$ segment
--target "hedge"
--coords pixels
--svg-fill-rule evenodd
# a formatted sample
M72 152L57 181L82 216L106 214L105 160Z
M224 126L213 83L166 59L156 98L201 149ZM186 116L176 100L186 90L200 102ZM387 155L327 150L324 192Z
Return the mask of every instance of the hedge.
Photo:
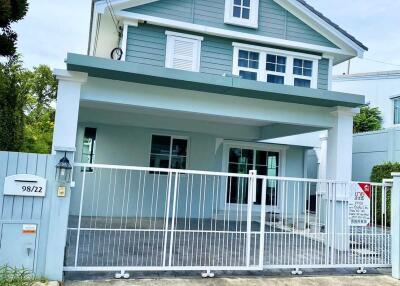
M391 173L396 172L400 172L400 163L387 162L383 164L374 166L372 170L371 177L371 182L381 183L383 179L388 179L392 178ZM377 207L376 211L377 223L382 225L382 197L379 192L377 195L377 199L376 203ZM390 226L391 217L390 219L391 192L389 190L386 195L386 214L387 226Z

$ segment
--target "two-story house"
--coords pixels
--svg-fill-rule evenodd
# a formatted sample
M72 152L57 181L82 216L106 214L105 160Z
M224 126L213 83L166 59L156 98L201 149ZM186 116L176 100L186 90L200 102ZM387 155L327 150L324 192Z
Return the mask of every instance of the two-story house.
M326 166L326 173L322 178L347 182L351 180L352 156L352 130L353 116L364 102L364 96L332 91L332 67L354 57L362 57L367 48L352 36L302 0L113 0L93 2L88 55L67 54L65 70L56 70L59 83L53 150L60 153L66 152L76 163L71 201L69 239L66 262L66 270L104 269L116 270L110 266L132 265L140 262L152 267L190 264L199 267L194 260L174 262L175 244L154 246L161 254L150 248L150 238L138 248L147 248L145 257L128 263L129 253L110 261L87 259L85 249L95 249L115 229L126 229L130 218L147 217L147 224L159 235L169 237L168 227L179 228L183 222L168 218L184 218L184 225L196 218L211 218L226 221L244 221L254 214L264 219L267 211L271 216L299 213L317 209L314 182L303 183L306 172L305 156L307 148L292 145L266 144L265 140L318 131L328 130ZM246 182L248 174L286 178L300 178L292 186L291 179L284 182L258 180L254 183ZM238 260L230 266L251 265L250 250L245 260ZM346 220L342 205L342 218L338 207L336 224L341 225ZM171 240L180 238L181 246L187 243L183 233L172 235ZM247 226L247 250L251 247L251 223ZM298 221L283 218L289 225L301 227ZM109 227L109 232L101 234L100 225ZM167 217L162 225L154 222L160 217ZM203 231L200 222L196 222L196 231ZM289 186L294 192L290 193L280 190ZM244 238L236 229L237 240ZM344 244L338 248L346 250L348 246ZM232 252L224 253L233 259ZM113 251L121 250L113 244ZM93 221L93 217L106 219ZM287 264L276 261L275 265Z

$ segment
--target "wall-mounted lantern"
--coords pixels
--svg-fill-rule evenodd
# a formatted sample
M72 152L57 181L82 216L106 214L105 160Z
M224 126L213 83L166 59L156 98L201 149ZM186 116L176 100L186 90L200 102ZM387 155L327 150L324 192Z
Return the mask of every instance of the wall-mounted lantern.
M66 155L66 151L64 156L59 162L56 166L56 180L61 183L69 183L70 181L72 169L72 167Z

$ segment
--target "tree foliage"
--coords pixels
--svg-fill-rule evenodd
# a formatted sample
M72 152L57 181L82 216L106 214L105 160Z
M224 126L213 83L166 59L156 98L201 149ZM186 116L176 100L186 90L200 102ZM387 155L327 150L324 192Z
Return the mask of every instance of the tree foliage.
M23 112L26 101L26 97L22 91L20 83L21 81L21 75L23 71L21 63L17 57L12 57L5 63L0 63L0 150L13 151L18 151L22 148L24 129L24 121L25 117Z
M0 150L29 152L38 153L49 153L51 149L55 113L54 104L56 96L57 82L48 66L41 65L30 70L23 69L19 60L13 57L6 64L0 64Z
M380 130L382 127L382 119L380 110L376 107L372 108L368 106L365 106L361 108L360 113L355 116L354 119L353 132L356 133L368 132L373 131Z
M22 19L26 14L28 10L28 4L27 0L0 0L0 30L1 28L0 37L0 56L7 56L7 57L15 55L16 51L16 47L17 35L11 28L11 24L16 22Z
M396 172L400 172L400 163L392 162L388 162L380 165L374 166L371 173L371 182L381 183L385 179L392 179L392 173ZM390 210L391 202L391 192L389 189L386 194L386 217L383 216L382 211L382 196L377 194L376 198L377 202L376 203L376 216L378 219L380 223L382 218L386 220L387 226L390 226L391 220L390 214L391 214Z

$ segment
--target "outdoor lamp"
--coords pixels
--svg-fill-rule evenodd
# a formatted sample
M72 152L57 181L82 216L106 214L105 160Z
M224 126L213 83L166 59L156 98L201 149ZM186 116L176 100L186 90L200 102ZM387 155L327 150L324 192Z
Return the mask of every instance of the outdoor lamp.
M59 162L56 166L56 179L58 182L67 183L70 181L71 171L72 171L72 167L67 157L66 156L66 151L64 156Z

